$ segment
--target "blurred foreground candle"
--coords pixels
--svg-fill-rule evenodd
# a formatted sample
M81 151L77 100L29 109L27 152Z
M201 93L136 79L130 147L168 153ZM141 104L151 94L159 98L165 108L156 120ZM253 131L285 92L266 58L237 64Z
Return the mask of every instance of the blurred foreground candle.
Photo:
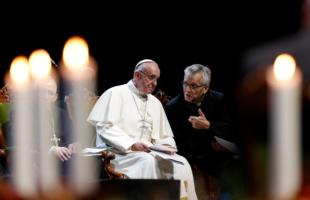
M56 189L59 184L59 169L56 162L57 162L56 157L48 154L51 144L50 138L52 138L53 134L52 132L57 129L55 126L53 114L54 114L52 103L54 103L49 96L48 91L49 84L51 84L51 78L50 74L51 68L51 60L49 55L47 51L43 50L36 50L30 55L29 60L29 65L34 82L35 88L34 90L36 99L36 111L35 115L36 125L36 129L35 133L37 134L35 138L39 140L36 149L39 149L39 182L43 192L52 192Z
M94 86L95 71L87 70L92 68L89 56L88 46L85 40L80 37L76 36L69 39L66 43L63 52L63 62L66 69L64 77L69 80L72 91L71 96L73 128L74 141L80 144L83 148L91 145L90 143L92 135L92 131L86 121L89 111L86 99L91 87L88 86ZM76 154L73 159L72 182L77 192L82 194L86 194L90 192L95 188L94 181L97 175L97 169L94 163L94 158L85 158L80 154Z
M289 54L282 54L276 58L273 68L268 71L267 76L267 81L269 86L270 96L269 106L270 118L270 143L269 178L269 194L272 199L294 199L299 191L301 184L301 145L300 141L301 127L300 129L301 119L300 111L301 107L301 88L302 76L300 70L296 66L295 60Z
M34 146L33 123L33 117L32 113L33 109L32 90L28 65L28 61L26 57L22 56L17 56L12 62L10 69L10 83L14 94L13 103L12 130L13 146L15 147L12 154L10 154L13 161L13 174L14 184L18 193L23 197L30 197L36 195L36 189L34 168L33 161L34 156L32 151Z

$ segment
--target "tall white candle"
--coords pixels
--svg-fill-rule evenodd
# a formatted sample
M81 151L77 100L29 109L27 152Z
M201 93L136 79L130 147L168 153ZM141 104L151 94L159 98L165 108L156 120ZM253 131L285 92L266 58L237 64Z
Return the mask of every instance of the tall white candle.
M32 89L30 81L30 77L27 58L23 56L17 56L12 62L10 69L10 83L14 92L13 105L12 127L12 131L13 145L14 147L11 159L13 162L13 181L17 191L22 197L31 197L36 195L35 173L34 172L35 167L33 164L33 160L34 156L33 151L34 147L33 122L33 117L32 112L33 110Z
M86 42L83 38L77 36L69 39L66 43L63 52L63 58L64 66L66 67L67 73L65 77L70 80L72 92L71 95L72 99L73 123L73 130L74 140L82 145L82 147L87 147L84 145L91 145L89 144L85 144L85 141L91 141L90 137L92 137L91 129L87 125L86 119L88 115L88 106L85 100L85 91L91 83L93 77L92 75L90 79L90 72L84 69L88 68L90 63L89 58L89 53L88 46ZM96 168L94 164L94 159L88 158L84 158L79 154L74 156L73 163L73 169L72 182L75 188L78 193L86 194L93 190L95 185L91 184L90 179L94 184L93 180L97 174Z
M270 121L270 157L269 161L270 165L269 172L269 193L272 199L291 199L295 198L300 188L301 182L301 145L300 141L301 127L300 129L301 119L300 113L301 105L301 88L302 76L300 70L296 66L295 61L291 55L283 54L276 58L273 68L268 71L267 76L267 80L269 87L269 93L270 97L269 101Z
M56 157L48 154L49 150L51 146L52 131L57 129L54 122L53 115L54 111L52 106L48 96L48 84L50 83L49 78L50 78L51 64L50 57L47 51L40 49L42 50L37 50L32 53L29 58L29 65L31 70L31 74L34 80L35 88L35 93L37 106L36 107L37 112L36 119L36 138L39 139L38 147L39 151L39 182L43 192L52 192L56 189L59 184L59 176L57 162Z

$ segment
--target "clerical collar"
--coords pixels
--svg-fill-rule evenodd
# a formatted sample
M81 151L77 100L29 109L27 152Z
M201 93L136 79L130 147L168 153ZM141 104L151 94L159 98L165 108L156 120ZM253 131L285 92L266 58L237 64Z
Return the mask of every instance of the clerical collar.
M134 80L130 80L127 84L130 90L138 96L142 98L147 98L147 94L145 94L138 90L134 84L133 81Z

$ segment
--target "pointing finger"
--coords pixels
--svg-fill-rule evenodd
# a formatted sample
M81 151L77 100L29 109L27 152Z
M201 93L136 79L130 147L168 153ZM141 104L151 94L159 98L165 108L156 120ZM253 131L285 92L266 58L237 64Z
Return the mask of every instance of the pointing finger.
M206 118L204 114L200 108L198 110L199 116L204 117L202 118Z

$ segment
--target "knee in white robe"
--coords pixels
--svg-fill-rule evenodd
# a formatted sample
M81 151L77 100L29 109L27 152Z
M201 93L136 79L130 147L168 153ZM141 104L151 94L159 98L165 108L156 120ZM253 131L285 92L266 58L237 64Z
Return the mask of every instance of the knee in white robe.
M119 171L123 173L127 176L132 179L156 179L160 178L156 159L151 154L144 152L134 152L123 155L116 154L116 158L112 161L111 161L117 171Z
M168 160L165 160L157 156L155 158L152 154L144 152L134 152L124 155L116 154L116 158L112 162L116 170L122 172L127 176L132 179L169 179L173 178L179 180L180 180L180 187L181 197L186 197L189 199L197 199L191 167L185 158L181 156L176 154L175 156L184 163L184 165L177 163L172 162Z

